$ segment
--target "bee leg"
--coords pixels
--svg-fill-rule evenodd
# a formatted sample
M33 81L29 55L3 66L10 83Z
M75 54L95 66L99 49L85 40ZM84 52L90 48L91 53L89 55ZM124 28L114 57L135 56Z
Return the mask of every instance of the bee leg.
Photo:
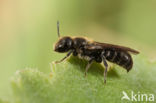
M106 84L107 71L108 65L106 61L105 55L104 57L102 54L102 59L105 67L104 76L104 83Z
M93 59L90 59L86 67L85 72L85 77L86 77L88 70L93 62Z
M67 55L65 57L58 61L55 61L56 65L57 63L61 63L63 61L73 53L72 49L71 51L69 51Z

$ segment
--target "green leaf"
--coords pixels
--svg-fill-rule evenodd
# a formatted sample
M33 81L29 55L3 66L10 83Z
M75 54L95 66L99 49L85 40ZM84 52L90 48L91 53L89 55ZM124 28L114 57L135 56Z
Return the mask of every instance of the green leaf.
M96 103L117 103L126 102L130 103L133 101L125 100L121 100L122 96L123 96L122 92L125 91L129 97L132 91L136 94L142 94L146 93L147 95L152 94L156 95L156 77L155 79L156 71L156 63L152 63L147 60L144 56L140 55L134 57L134 65L132 70L127 74L126 70L116 65L109 69L107 79L107 84L104 84L103 75L104 67L100 64L94 63L91 67L88 72L87 77L84 77L85 66L87 62L79 59L73 56L69 58L70 59L59 64L51 64L52 73L45 74L35 69L27 69L17 72L12 81L12 86L13 92L15 96L15 103ZM144 100L147 98L143 98Z
M0 99L0 103L8 103L10 102L6 101Z

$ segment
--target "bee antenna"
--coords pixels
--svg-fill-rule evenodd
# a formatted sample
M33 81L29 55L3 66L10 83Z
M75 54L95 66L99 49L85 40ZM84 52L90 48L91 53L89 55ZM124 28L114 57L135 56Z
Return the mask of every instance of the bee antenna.
M57 31L58 37L60 37L60 33L59 26L59 21L57 21Z

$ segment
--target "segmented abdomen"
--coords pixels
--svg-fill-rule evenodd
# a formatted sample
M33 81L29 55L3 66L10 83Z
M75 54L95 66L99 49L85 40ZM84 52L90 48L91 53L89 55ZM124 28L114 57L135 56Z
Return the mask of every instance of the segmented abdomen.
M116 50L110 49L107 50L106 49L104 54L106 59L109 61L119 65L120 66L124 67L127 71L127 72L131 69L133 65L133 61L131 56L128 52Z

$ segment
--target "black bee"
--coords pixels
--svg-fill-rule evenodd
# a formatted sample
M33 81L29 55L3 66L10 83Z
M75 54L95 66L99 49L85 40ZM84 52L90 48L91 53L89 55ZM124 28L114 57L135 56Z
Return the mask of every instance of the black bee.
M65 36L60 38L59 27L59 22L57 22L57 26L58 34L59 39L57 43L55 44L54 51L61 53L63 53L67 52L67 55L59 61L54 62L57 63L59 63L66 59L68 57L72 54L74 55L72 56L77 56L88 61L88 63L85 70L85 77L89 68L93 62L94 61L98 63L99 63L103 62L105 67L104 76L104 83L106 83L107 68L108 68L107 60L120 66L121 66L129 72L132 68L133 64L133 61L131 56L130 53L136 54L140 53L139 52L133 49L127 47L115 45L104 43L97 42L95 41L91 41L86 38L82 37L75 37Z

